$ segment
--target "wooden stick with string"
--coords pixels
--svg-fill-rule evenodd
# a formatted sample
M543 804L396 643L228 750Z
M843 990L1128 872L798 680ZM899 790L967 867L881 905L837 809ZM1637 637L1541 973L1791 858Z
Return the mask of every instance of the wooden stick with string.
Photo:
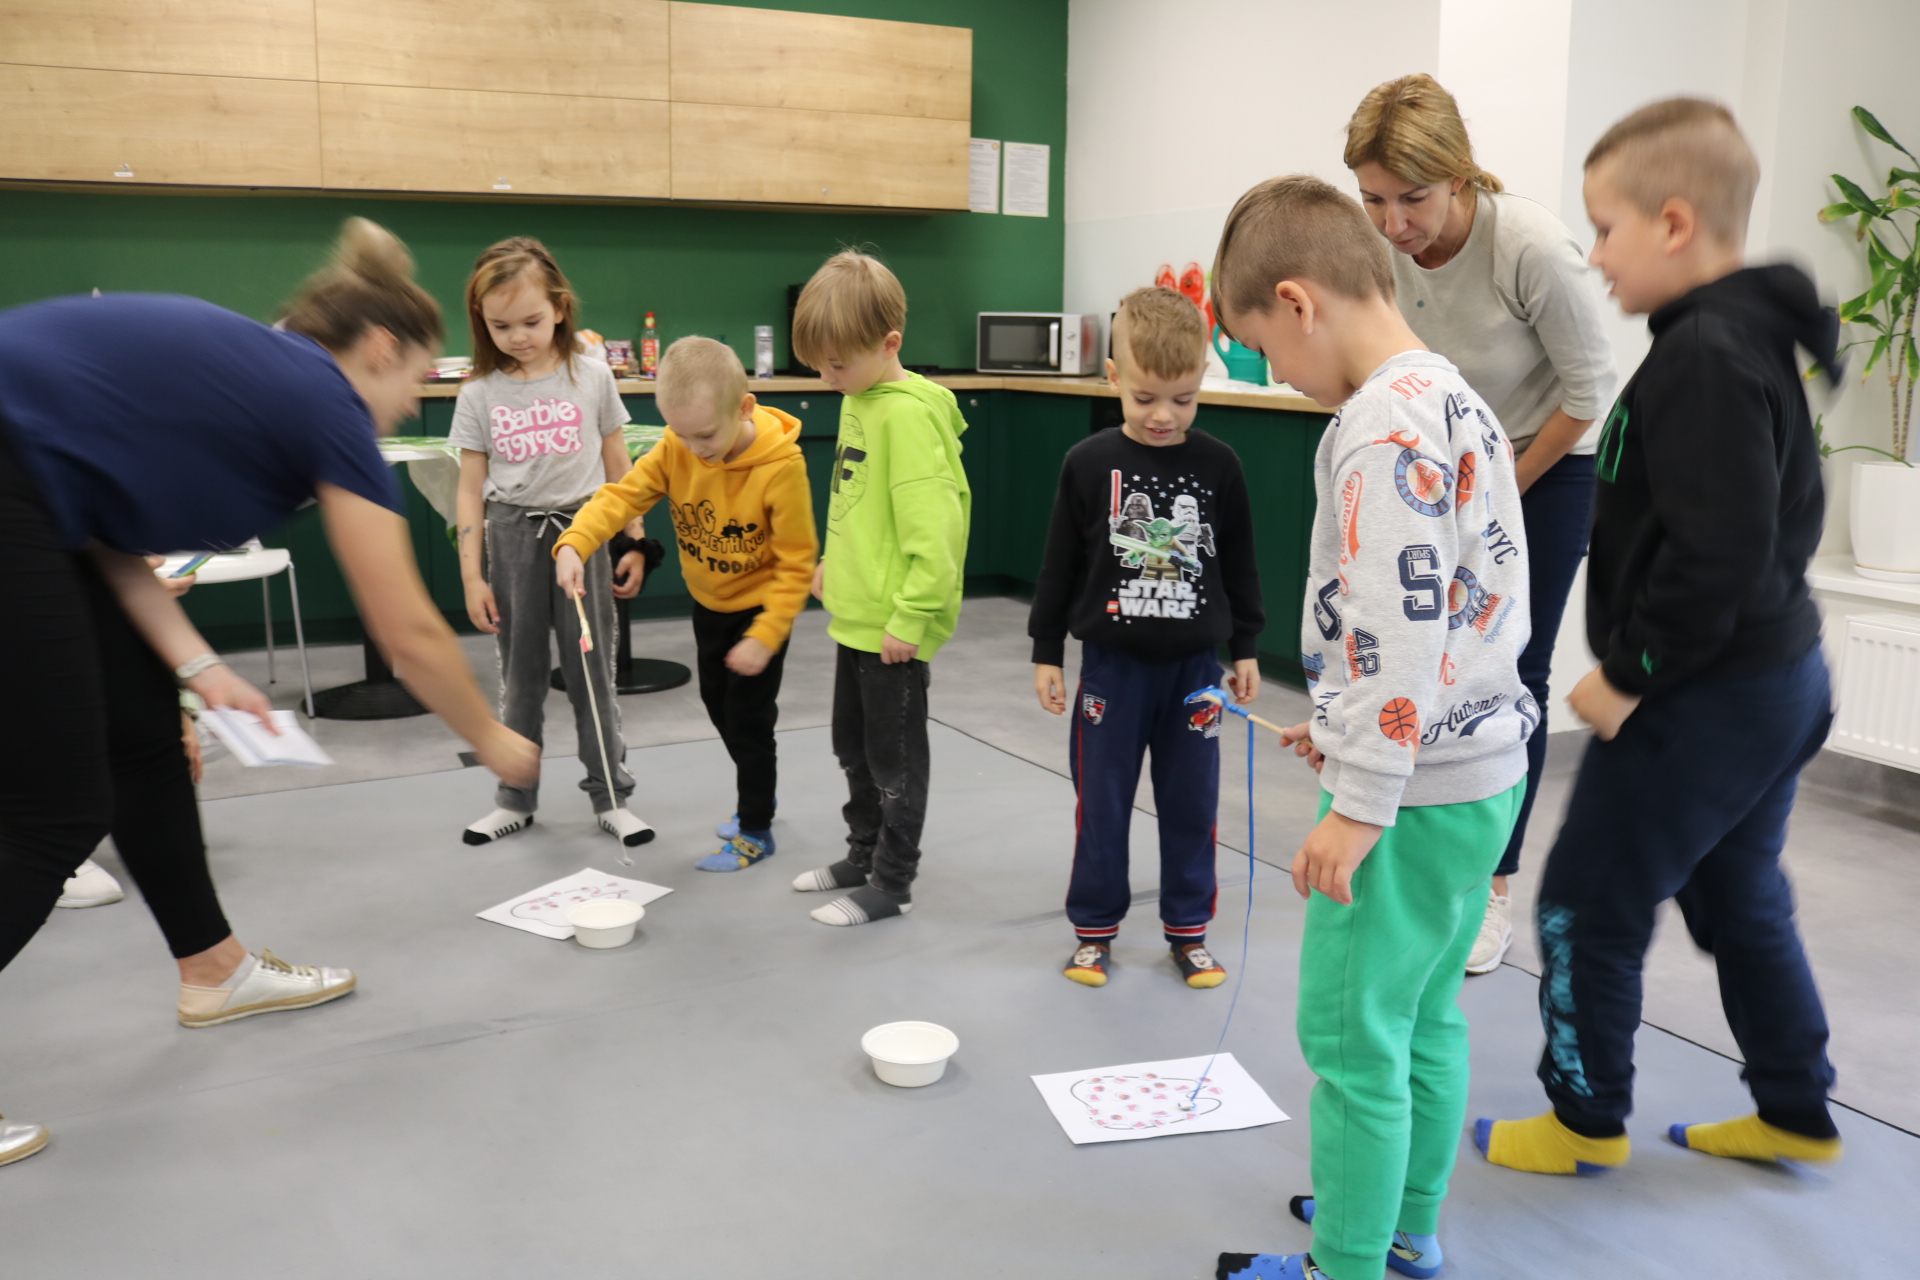
M614 794L614 782L604 726L598 709L593 676L588 667L587 656L594 648L589 621L584 609L584 589L573 597L580 628L581 678L585 684L593 717L603 764L603 781L610 796ZM617 858L622 865L630 867L634 865L623 844Z

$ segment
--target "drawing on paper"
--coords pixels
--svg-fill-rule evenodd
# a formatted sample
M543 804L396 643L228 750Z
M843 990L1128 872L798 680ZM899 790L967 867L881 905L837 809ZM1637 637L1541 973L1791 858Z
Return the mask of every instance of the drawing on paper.
M1122 1141L1181 1134L1246 1129L1288 1119L1230 1052L1213 1059L1206 1056L1032 1076L1045 1104L1074 1144ZM1190 1097L1194 1103L1191 1112L1180 1108Z
M607 897L622 898L643 906L671 892L669 888L583 868L579 873L556 880L478 913L479 918L554 939L570 939L575 932L566 919L566 910L581 903Z
M1164 1076L1153 1071L1135 1075L1094 1075L1074 1083L1069 1093L1087 1109L1087 1119L1100 1129L1119 1130L1160 1129L1191 1122L1219 1109L1222 1104L1220 1087L1208 1076L1195 1096L1197 1078ZM1195 1109L1183 1112L1179 1105L1191 1098Z

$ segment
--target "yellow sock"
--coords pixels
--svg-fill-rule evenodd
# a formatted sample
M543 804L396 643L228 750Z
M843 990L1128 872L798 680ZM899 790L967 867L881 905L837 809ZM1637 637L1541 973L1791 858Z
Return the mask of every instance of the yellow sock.
M1626 1135L1609 1138L1589 1138L1571 1131L1551 1112L1534 1118L1517 1121L1479 1120L1475 1127L1475 1143L1491 1163L1523 1171L1551 1174L1595 1173L1627 1163L1631 1143Z
M1818 1139L1796 1134L1766 1123L1755 1114L1727 1122L1671 1126L1670 1136L1678 1145L1722 1157L1767 1162L1827 1163L1838 1160L1843 1152L1840 1138Z

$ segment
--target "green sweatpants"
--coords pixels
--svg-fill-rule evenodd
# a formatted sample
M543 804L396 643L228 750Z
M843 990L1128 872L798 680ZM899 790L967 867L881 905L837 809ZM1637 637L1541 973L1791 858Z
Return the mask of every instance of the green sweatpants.
M1466 1118L1469 1067L1468 1024L1457 1003L1466 961L1484 918L1491 876L1509 839L1525 790L1524 780L1503 794L1476 802L1403 808L1352 878L1353 905L1341 905L1316 892L1308 905L1303 941L1297 1027L1302 1054L1319 1079L1312 1094L1313 1260L1334 1280L1382 1280L1393 1231L1434 1234ZM1323 791L1320 813L1325 816L1333 797Z

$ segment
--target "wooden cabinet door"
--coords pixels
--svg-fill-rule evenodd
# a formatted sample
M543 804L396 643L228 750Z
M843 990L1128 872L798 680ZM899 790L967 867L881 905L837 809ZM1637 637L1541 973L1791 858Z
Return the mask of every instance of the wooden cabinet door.
M0 0L0 63L223 76L313 80L315 75L314 0Z
M968 121L676 102L672 104L672 192L674 199L931 209L966 209L968 193Z
M320 186L317 87L312 81L220 77L0 64L0 119L7 121L8 141L0 150L0 177L35 180L303 187Z
M668 0L307 0L314 6L318 45L318 79L330 82L664 100L667 96Z
M957 120L970 120L972 33L970 29L720 5L676 2L671 5L671 98L677 102L792 108Z
M669 195L667 103L630 99L323 83L319 85L324 181L331 188L401 191L660 198Z

